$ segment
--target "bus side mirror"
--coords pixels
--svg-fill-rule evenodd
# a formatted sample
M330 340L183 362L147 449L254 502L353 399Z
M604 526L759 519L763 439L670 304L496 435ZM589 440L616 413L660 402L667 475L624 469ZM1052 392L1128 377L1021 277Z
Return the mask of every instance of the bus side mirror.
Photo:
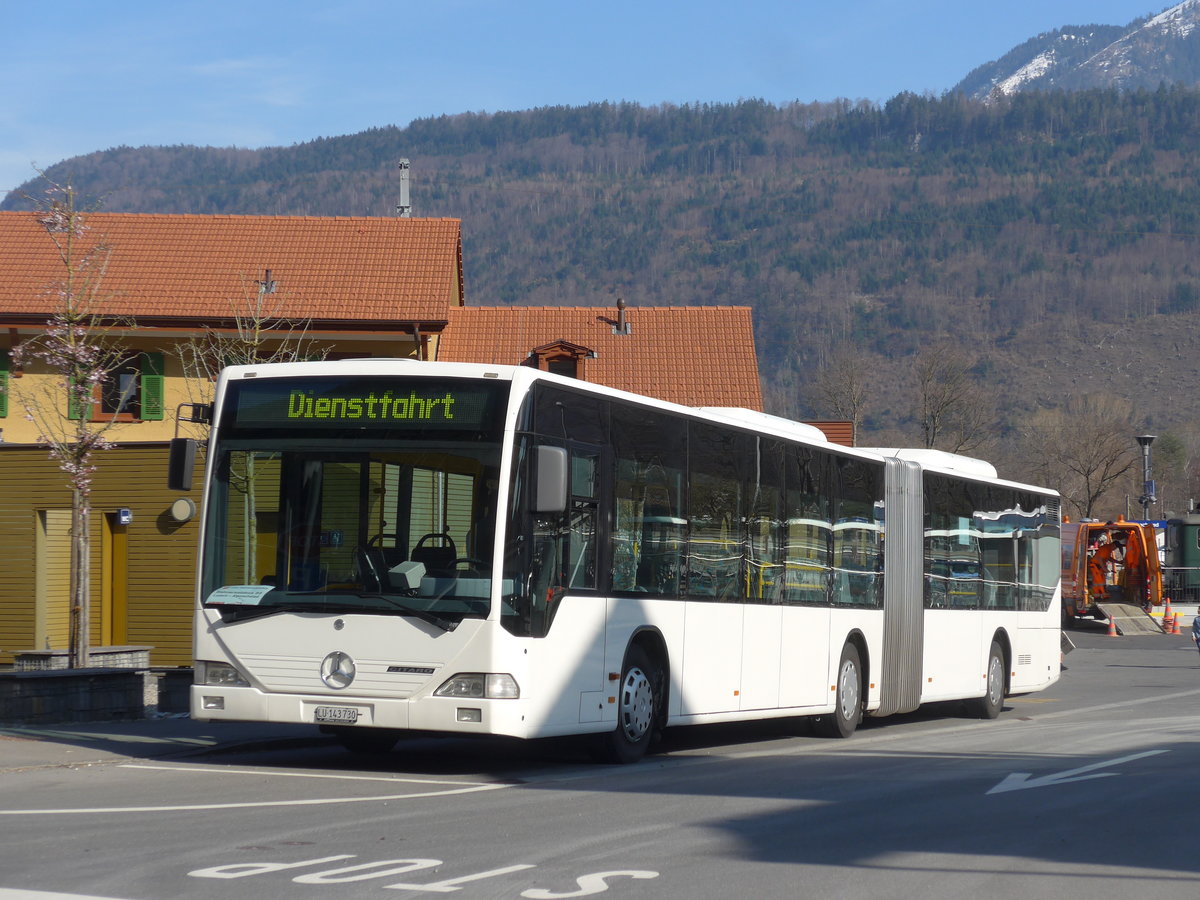
M542 513L564 512L567 507L568 470L568 455L565 448L550 446L536 446L535 451L535 488L532 511Z
M195 439L187 438L175 438L170 440L168 467L168 488L177 491L190 491L192 487L192 478L195 461L197 443Z

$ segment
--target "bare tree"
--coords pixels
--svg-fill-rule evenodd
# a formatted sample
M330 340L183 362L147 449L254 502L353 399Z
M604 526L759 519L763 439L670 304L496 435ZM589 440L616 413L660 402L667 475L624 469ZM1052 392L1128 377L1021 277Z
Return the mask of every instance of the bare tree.
M323 359L329 348L318 345L309 335L312 319L289 317L287 313L287 294L272 277L272 270L267 269L262 280L248 281L243 298L229 303L229 328L206 327L202 333L177 345L177 353L195 402L209 402L212 398L216 379L221 369L227 366L263 363L293 362L308 359Z
M850 422L852 427L852 443L857 445L860 427L869 402L870 395L866 377L866 370L861 353L844 344L830 351L817 374L812 386L812 403L824 415Z
M319 345L309 335L312 320L292 318L287 315L287 298L267 268L262 279L253 282L253 290L248 287L241 301L230 302L230 328L206 327L203 333L179 344L176 351L182 365L192 403L212 402L217 377L222 368L233 365L292 362L310 359L323 359L330 348ZM231 486L243 496L243 525L248 546L257 546L257 472L254 454L242 454L230 475ZM253 554L246 554L244 577L249 580L253 563Z
M1139 452L1134 439L1133 405L1128 399L1106 395L1089 394L1071 398L1064 409L1036 412L1023 432L1028 457L1033 462L1036 479L1041 483L1059 490L1066 505L1082 518L1095 518L1101 500L1111 488L1124 483L1139 460Z
M992 439L995 429L996 416L994 403L971 376L974 360L956 345L942 342L924 350L917 355L914 372L916 381L915 415L921 431L922 445L927 448L936 448L958 453L976 450Z
M55 309L42 333L15 346L11 358L20 369L40 363L54 376L38 385L31 379L12 392L38 431L38 441L47 444L51 456L66 474L72 495L70 574L69 667L86 667L90 660L90 493L96 466L93 455L112 446L106 435L116 420L94 421L91 414L94 395L128 353L114 337L115 318L102 316L105 297L101 288L112 250L102 239L87 236L86 213L77 207L77 197L70 183L60 185L51 183L35 214L51 241L63 268L63 278L48 289L55 300Z

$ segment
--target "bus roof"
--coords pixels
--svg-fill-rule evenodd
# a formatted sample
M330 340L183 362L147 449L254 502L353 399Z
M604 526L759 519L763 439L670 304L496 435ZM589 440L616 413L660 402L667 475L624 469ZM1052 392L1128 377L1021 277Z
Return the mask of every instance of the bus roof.
M255 377L350 374L375 374L404 371L416 374L452 374L465 377L497 378L526 386L535 380L544 380L602 395L627 398L660 408L722 421L760 432L820 445L844 455L878 459L888 456L915 462L923 469L996 482L1055 495L1057 491L1001 480L994 466L985 460L933 449L849 447L831 444L824 432L814 426L755 410L737 407L689 407L597 383L584 381L523 366L452 362L429 362L409 358L387 359L375 357L332 361L313 361L228 367L222 373L222 379L233 380Z
M923 469L938 470L979 478L994 480L998 478L997 469L990 463L981 459L934 449L916 448L869 448L871 452L884 456L890 456L919 463Z
M797 438L824 443L828 441L826 434L815 426L766 413L740 407L698 407L699 411L711 415L723 416L759 430L767 426L791 433Z

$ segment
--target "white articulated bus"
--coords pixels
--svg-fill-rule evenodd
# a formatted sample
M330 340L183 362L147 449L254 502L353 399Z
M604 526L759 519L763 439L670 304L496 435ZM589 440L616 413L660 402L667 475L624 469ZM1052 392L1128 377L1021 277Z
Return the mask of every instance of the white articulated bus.
M863 716L911 711L927 701L966 699L982 717L996 717L1006 694L1037 691L1055 682L1060 673L1059 502L1055 492L1000 480L989 464L933 451L863 450L829 444L816 428L745 410L692 409L523 368L383 359L233 367L223 371L211 411L195 624L194 719L317 723L355 750L382 750L408 731L538 737L592 733L606 758L638 760L661 727L809 715L831 736L850 736ZM195 449L181 438L172 450Z

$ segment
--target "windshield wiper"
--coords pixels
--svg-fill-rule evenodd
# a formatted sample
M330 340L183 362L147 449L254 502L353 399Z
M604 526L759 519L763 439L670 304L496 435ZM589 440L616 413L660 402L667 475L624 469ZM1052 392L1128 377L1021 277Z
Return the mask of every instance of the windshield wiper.
M308 613L322 611L340 611L348 609L346 604L332 601L329 594L301 594L296 596L311 598L300 602L290 602L286 600L268 605L205 603L207 607L218 608L225 620L247 619L286 612ZM446 632L454 631L460 623L429 611L411 607L389 596L373 592L350 592L352 596L366 600L381 600L396 610L424 621ZM349 607L357 611L372 612L378 611L380 607L365 605Z
M276 614L285 610L277 606L268 606L214 602L206 602L204 607L218 609L224 621L236 621L263 617Z
M385 594L377 593L354 592L353 595L362 599L374 599L381 600L403 613L423 620L447 632L453 631L458 627L459 621L447 619L432 612L411 607Z

